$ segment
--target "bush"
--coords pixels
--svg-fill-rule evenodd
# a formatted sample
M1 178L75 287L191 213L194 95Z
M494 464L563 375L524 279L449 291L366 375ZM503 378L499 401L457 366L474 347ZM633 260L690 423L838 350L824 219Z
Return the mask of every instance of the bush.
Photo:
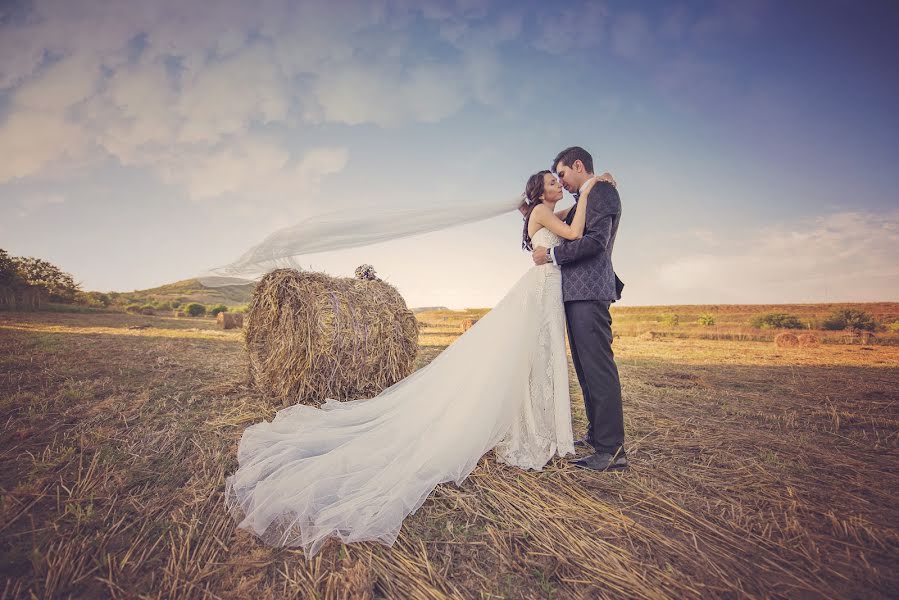
M849 329L868 331L872 332L876 330L877 324L873 317L869 314L863 311L854 309L837 309L822 323L822 329L835 331Z
M178 300L174 300L169 303L171 308L173 309L177 309L181 306L182 302Z
M183 307L183 310L190 316L194 317L206 315L206 308L203 304L195 303L190 303Z
M236 313L247 313L249 309L249 305L247 304L243 304L245 305L240 305L236 307L231 308L230 311Z
M664 325L672 327L677 327L679 324L679 316L676 314L663 314L661 317L661 321Z
M99 292L82 292L78 291L75 298L76 303L95 308L104 308L108 307L113 303L112 299L108 294Z
M765 329L774 329L778 328L791 329L800 329L804 327L797 317L784 313L766 313L768 314L758 315L751 320L751 326L756 328Z
M899 320L896 320L891 323L887 326L888 330L892 332L899 332Z
M226 312L230 309L226 305L222 304L219 304L214 306L209 310L209 314L215 318L220 312Z
M140 313L141 309L142 308L140 304L134 303L130 303L125 306L125 311L129 313L136 313L134 314Z
M708 313L700 315L698 323L704 326L715 326L715 320L714 316Z

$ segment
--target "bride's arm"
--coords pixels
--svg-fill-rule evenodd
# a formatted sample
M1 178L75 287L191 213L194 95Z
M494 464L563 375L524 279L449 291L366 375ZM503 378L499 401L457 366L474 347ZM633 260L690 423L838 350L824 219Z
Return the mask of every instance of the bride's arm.
M575 240L579 239L583 236L584 228L586 221L587 199L585 198L578 202L575 215L571 225L565 223L545 205L541 204L536 206L533 210L532 215L536 222L561 237L568 240Z

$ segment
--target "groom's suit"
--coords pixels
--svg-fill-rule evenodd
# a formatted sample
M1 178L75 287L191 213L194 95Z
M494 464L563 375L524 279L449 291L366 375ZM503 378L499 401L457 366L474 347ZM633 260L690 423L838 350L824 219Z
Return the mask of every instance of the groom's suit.
M597 451L613 453L624 444L624 431L620 381L612 350L612 321L609 310L610 304L620 298L623 285L614 272L611 257L621 214L621 202L615 186L604 182L596 182L590 191L584 233L581 239L563 242L553 249L553 258L561 268L563 297L572 357L582 391L589 424L587 438ZM575 212L572 208L566 218L566 223L571 224Z

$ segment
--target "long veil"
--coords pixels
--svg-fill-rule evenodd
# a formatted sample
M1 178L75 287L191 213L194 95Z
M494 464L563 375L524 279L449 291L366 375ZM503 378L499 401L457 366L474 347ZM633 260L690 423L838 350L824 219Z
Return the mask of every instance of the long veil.
M474 204L460 204L388 209L361 215L359 211L343 210L314 215L300 222L275 231L229 264L213 268L197 278L206 287L220 287L256 278L275 268L299 266L293 258L302 255L374 244L488 219L517 209L524 200L522 194L513 198L488 200Z

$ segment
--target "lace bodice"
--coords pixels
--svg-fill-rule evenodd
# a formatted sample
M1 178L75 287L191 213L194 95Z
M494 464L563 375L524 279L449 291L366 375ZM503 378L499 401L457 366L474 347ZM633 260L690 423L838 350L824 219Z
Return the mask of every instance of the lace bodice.
M550 248L558 245L562 242L562 238L545 227L539 230L533 235L531 239L533 247L542 246L546 248Z

